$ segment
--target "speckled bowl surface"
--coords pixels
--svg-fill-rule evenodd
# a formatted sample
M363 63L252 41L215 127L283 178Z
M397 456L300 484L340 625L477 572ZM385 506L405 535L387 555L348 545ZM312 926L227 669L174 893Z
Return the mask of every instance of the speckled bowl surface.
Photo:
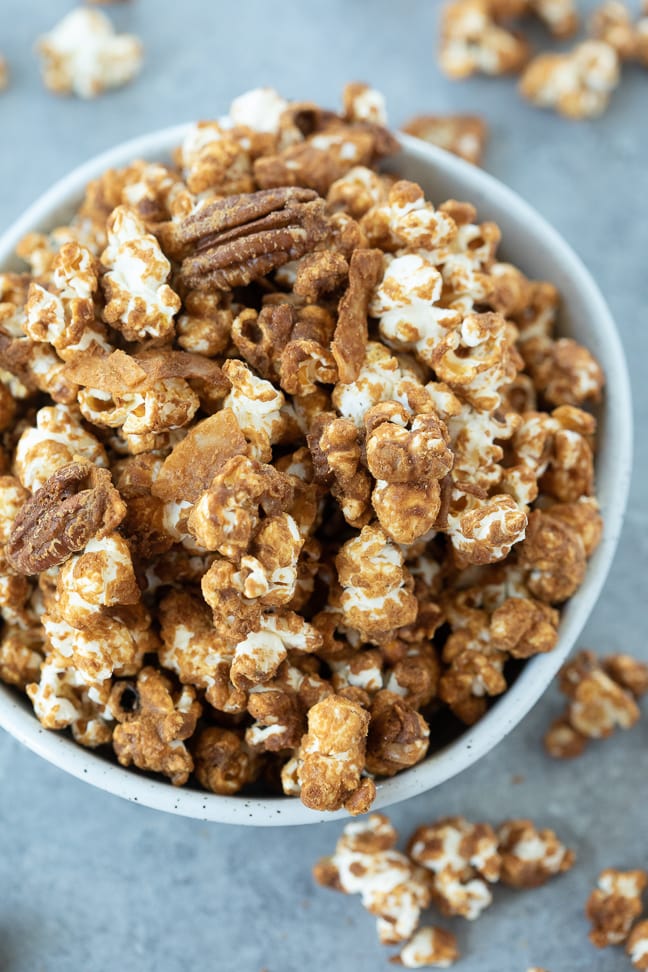
M496 220L504 234L500 253L532 277L552 281L564 296L559 331L587 345L603 364L607 380L605 400L599 411L599 445L597 457L597 492L605 524L602 542L590 562L585 582L562 612L558 644L553 652L530 659L510 689L493 706L478 724L413 768L379 784L375 808L383 808L443 784L487 753L518 724L546 689L573 646L601 592L621 530L631 471L632 416L628 375L620 341L613 320L597 286L577 256L554 229L520 197L486 173L441 150L403 134L401 152L393 167L404 177L419 182L435 205L450 197L475 203L480 219ZM111 793L157 809L211 821L259 826L310 824L346 815L313 813L294 798L233 796L224 797L190 788L175 788L167 783L119 766L113 758L76 745L67 735L42 729L27 699L0 682L0 725L33 751L65 771ZM80 202L86 183L108 168L122 166L137 158L166 161L189 127L184 125L157 131L112 148L73 171L35 202L0 239L0 270L19 269L13 252L17 243L28 231L47 231L66 222Z

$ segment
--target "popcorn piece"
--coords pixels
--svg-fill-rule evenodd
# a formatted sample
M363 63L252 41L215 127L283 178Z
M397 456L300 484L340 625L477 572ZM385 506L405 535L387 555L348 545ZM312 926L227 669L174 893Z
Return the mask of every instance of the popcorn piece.
M246 730L245 741L253 751L279 752L298 748L306 727L306 713L308 709L333 693L332 685L306 666L305 661L310 660L305 657L299 660L299 667L287 662L281 665L275 678L262 685L252 686L248 699L248 711L256 721ZM299 783L295 780L295 793L299 794Z
M371 719L367 741L366 768L370 773L382 776L392 776L401 770L415 764L424 758L428 748L429 738L429 728L424 718L418 713L399 696L392 692L383 690L377 693L372 703L370 711Z
M234 731L213 726L203 730L198 734L193 750L196 778L205 789L218 794L230 796L241 791L245 785L254 781L260 768L258 760L246 745L240 734Z
M628 690L637 699L648 692L648 664L626 654L614 654L604 658L602 662L603 668L610 678L624 689Z
M137 341L149 337L164 339L171 337L174 329L173 317L180 308L180 299L166 283L171 267L154 236L146 232L144 225L134 211L124 206L120 206L112 212L107 225L108 245L101 257L102 264L108 269L102 281L107 303L104 312L104 319L122 332L128 341Z
M635 968L639 970L644 970L648 969L648 920L643 920L634 926L626 942L626 952L630 958Z
M557 611L532 598L510 597L492 613L490 624L490 633L493 641L499 649L506 651L514 658L527 658L537 654L552 651L557 642L559 615Z
M418 115L402 126L403 131L452 153L475 165L481 165L487 137L487 125L480 116L466 115Z
M541 886L552 877L569 869L573 866L575 858L573 851L567 850L552 830L546 829L538 830L530 820L508 820L498 830L499 851L501 856L501 879L503 883L516 888L532 888Z
M382 204L386 201L390 183L383 176L364 166L355 166L330 186L327 196L328 207L333 212L343 211L358 221L373 207Z
M370 478L360 464L362 456L362 438L352 421L344 418L336 418L330 413L322 413L313 420L307 438L313 461L315 478L317 482L329 487L333 496L338 502L346 521L354 527L362 527L371 516L370 502L371 488Z
M87 620L83 628L76 628L62 618L54 603L43 617L42 621L47 643L54 653L76 669L79 679L87 684L104 682L113 675L131 675L140 668L145 653L157 650L157 641L150 630L151 618L141 604L114 607L110 615L97 612L93 620Z
M613 733L616 728L629 729L638 721L640 712L631 694L625 691L601 671L592 671L589 675L585 676L571 692L569 710L569 720L574 729L589 738L605 738Z
M472 824L460 817L450 817L440 820L435 824L419 827L410 838L408 845L408 853L412 859L432 873L433 899L444 915L460 915L473 921L493 900L487 883L499 880L501 863L498 851L496 834L488 824Z
M59 251L53 262L51 290L47 290L35 282L31 284L26 309L25 331L34 341L49 342L63 360L68 360L79 354L109 353L110 349L103 326L95 319L94 299L98 286L98 263L88 250L77 243L66 243Z
M185 182L192 194L207 194L208 200L213 192L226 194L252 191L255 185L253 181L250 137L253 133L248 129L229 129L216 121L199 122L191 127L177 153Z
M457 228L453 219L441 209L436 209L425 197L422 189L418 184L401 179L390 188L387 202L369 211L363 219L361 225L371 243L387 251L394 251L400 256L407 252L427 251L425 255L443 252L456 238ZM426 294L422 292L415 295L425 299Z
M341 548L336 558L336 564L339 581L343 588L340 604L346 624L359 631L363 639L378 643L396 628L412 623L416 617L418 604L410 589L413 582L404 562L403 554L398 547L392 544L379 526L365 526L358 537L348 541Z
M598 948L624 943L628 937L633 922L642 912L641 896L648 882L648 875L642 870L621 871L610 868L601 872L598 879L598 885L588 899L585 912L593 927L589 934L590 941Z
M542 54L533 59L526 69L520 82L520 90L523 96L539 107L552 108L570 119L594 118L602 114L607 108L611 94L619 82L619 70L618 57L614 48L602 41L590 40L577 45L572 51L565 54Z
M83 98L92 98L111 88L119 87L131 81L139 71L142 63L142 45L136 37L126 34L117 35L110 21L104 14L79 7L66 15L52 31L39 39L37 49L43 60L42 70L44 84L50 90L59 94L73 93Z
M288 107L288 103L273 88L265 87L249 91L235 98L230 107L229 117L234 125L249 128L256 132L274 134L278 133L282 114Z
M26 690L39 720L44 727L50 729L70 728L76 742L92 749L110 742L113 730L111 714L107 707L109 688L108 683L90 683L63 658L55 651L48 655L42 665L38 681L27 685Z
M238 454L226 460L206 490L197 501L188 518L188 528L205 550L214 550L233 560L238 560L246 553L259 526L261 511L270 516L276 515L290 506L293 498L293 487L288 477L269 465Z
M460 326L446 335L444 343L433 354L435 372L454 392L464 398L478 410L495 410L500 403L499 387L513 381L522 362L514 346L516 333L500 314L470 314L464 318Z
M233 692L229 677L231 664L234 652L232 647L223 643L214 627L208 610L202 601L183 591L172 591L161 600L159 610L161 629L162 648L159 654L160 661L164 667L176 673L182 684L204 689L207 701L217 709L239 709L242 702L241 694Z
M549 403L558 406L564 405L579 406L600 401L605 379L602 369L590 351L572 339L562 338L555 341L538 339L522 340L521 349L535 386Z
M518 559L520 566L529 570L527 582L530 591L537 599L553 604L560 603L572 595L580 586L585 575L586 559L584 544L580 534L552 512L553 508L547 511L535 510L529 515L525 541L518 549Z
M441 504L440 482L452 467L453 457L448 447L449 436L445 424L432 412L417 416L411 423L407 410L395 402L385 402L369 410L365 415L367 464L376 481L372 502L381 525L387 534L396 542L409 544L427 534L434 526Z
M417 928L421 911L429 905L430 895L424 871L413 864L405 855L394 849L398 835L387 817L381 814L372 814L365 820L351 823L346 826L331 857L321 859L312 871L318 884L349 894L360 894L363 906L378 918L377 924L380 941L384 944L397 944L410 938Z
M460 954L455 936L448 931L435 926L425 926L418 929L412 937L401 950L398 956L389 960L408 968L434 967L439 968L448 968L458 960Z
M358 82L354 82L346 85L343 92L343 104L345 118L352 122L361 122L365 121L384 126L387 122L386 106L384 96L380 93L366 84Z
M258 630L249 633L245 639L236 645L230 675L231 681L237 688L244 689L270 681L276 674L281 664L288 656L289 649L308 652L317 650L321 643L321 636L311 625L297 614L283 616L275 615L262 616ZM325 722L320 720L315 731L326 733Z
M461 79L478 72L489 75L497 75L519 72L529 57L529 45L521 36L510 32L497 24L493 18L488 0L454 0L443 9L439 63L443 72L452 79Z
M434 407L432 400L415 369L414 365L410 361L392 356L387 348L377 342L368 342L364 363L356 381L346 385L338 384L334 390L332 400L335 407L343 418L348 418L359 428L364 428L364 415L372 406L384 401L397 401L406 407L410 413L415 414L422 411L432 411Z
M453 498L453 504L447 518L447 532L450 538L458 565L494 563L505 558L515 544L521 543L528 534L527 527L528 520L526 514L520 510L512 497L504 494L496 495L488 499L479 499L466 490L464 494L459 489ZM581 583L583 575L579 573L577 587Z
M177 344L186 351L211 357L223 352L228 344L233 322L233 312L227 306L225 295L218 293L206 293L202 291L190 291L183 299L183 311L176 320Z
M184 743L193 733L202 709L194 690L186 685L181 692L175 690L170 679L150 666L141 669L135 682L116 682L110 696L110 710L118 723L113 734L113 747L121 765L126 766L133 764L142 769L167 775L174 786L184 785L193 769L194 762Z
M280 441L286 429L286 418L282 411L285 404L285 396L270 383L256 377L243 362L229 358L225 363L223 372L232 384L232 389L223 404L225 408L231 409L241 430L251 445L251 455L264 463L272 459L272 446Z
M356 703L338 696L330 696L313 706L308 712L308 732L302 741L298 774L301 800L309 808L319 810L336 810L345 807L351 814L366 813L375 796L375 785L369 778L360 779L365 759L366 738L369 725L369 715Z
M108 465L106 455L99 441L81 425L79 413L75 409L62 405L43 407L36 414L36 426L27 428L22 434L16 447L15 460L16 474L24 486L33 492L41 488L50 477L76 456L80 456L101 467Z
M63 620L73 627L83 628L97 620L102 608L123 604L134 604L140 600L140 590L136 580L129 548L125 540L117 533L111 533L101 539L91 539L85 546L83 553L71 557L62 567L57 577L57 608Z
M19 626L5 625L0 642L0 680L8 684L25 690L27 685L38 681L40 676L40 669L43 658L43 639L39 628L30 628L24 629Z
M568 717L564 716L555 720L551 725L544 738L544 744L547 754L557 759L569 759L581 756L587 745L587 737L572 727Z

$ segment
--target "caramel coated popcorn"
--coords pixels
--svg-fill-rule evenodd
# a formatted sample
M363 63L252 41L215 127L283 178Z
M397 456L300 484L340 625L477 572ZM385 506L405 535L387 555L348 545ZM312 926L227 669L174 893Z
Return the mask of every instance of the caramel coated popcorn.
M135 36L124 34L116 34L110 20L101 11L79 7L69 13L46 35L40 38L37 48L43 62L42 69L44 85L51 91L61 94L73 93L83 98L92 98L111 88L119 87L131 81L140 70L142 59L142 46Z
M318 884L348 894L361 894L364 908L378 917L377 927L380 943L388 945L402 944L401 950L390 958L391 963L411 968L448 968L458 960L459 950L455 936L443 928L419 924L424 910L431 906L445 915L475 920L493 901L492 887L500 881L516 889L533 889L573 866L575 854L564 846L552 830L539 828L529 820L508 820L496 829L485 823L472 823L462 817L449 817L418 827L408 839L406 855L396 849L398 834L388 818L382 814L373 814L364 820L348 824L337 842L334 853L320 860L313 868L313 877ZM636 878L644 872L630 872L618 878ZM621 907L616 899L612 905L617 916ZM613 920L606 914L602 921Z
M487 137L487 125L479 116L465 115L420 115L410 120L402 126L405 132L446 150L476 165L481 163Z
M597 886L591 894L586 904L586 914L593 926L589 934L590 941L598 948L603 948L624 943L627 939L634 921L642 912L642 896L648 881L648 876L644 870L621 871L612 868L602 871L598 878Z
M500 877L503 883L520 888L532 888L540 886L552 877L569 869L574 865L575 855L563 845L552 830L546 829L538 830L530 820L510 820L501 825L498 831L499 849L501 857L501 872Z
M430 904L430 892L424 871L395 848L398 835L388 818L381 814L372 814L365 820L347 825L331 857L321 859L312 871L318 884L349 894L360 894L363 906L372 914L376 915L378 936L382 944L395 944L406 941L417 929L421 912Z
M528 59L530 47L522 36L507 29L498 22L497 3L492 0L454 0L444 8L441 27L441 43L439 61L442 70L451 78L463 78L479 72L489 75L499 75L518 72ZM511 5L521 13L525 6L523 2Z
M565 54L540 54L528 65L520 82L520 90L523 96L539 107L552 108L570 119L596 118L606 110L612 93L619 81L619 60L615 48L604 41L588 40L579 44L571 51Z
M496 254L501 233L466 201L426 199L421 187L378 168L398 144L386 128L384 99L365 83L347 85L339 114L262 88L235 99L227 118L195 123L169 163L136 161L94 179L70 225L26 237L17 248L29 272L0 274L0 423L6 455L0 485L0 678L28 695L44 727L69 731L81 745L111 748L120 763L222 795L275 787L316 810L365 813L381 780L416 765L439 746L438 722L474 724L506 689L515 668L557 644L561 604L578 590L602 531L594 480L596 420L586 409L601 399L604 376L593 356L573 339L553 336L560 295L550 283L531 280ZM456 818L426 829L416 850L421 866L395 856L367 894L386 941L407 942L430 895L449 913L474 917L487 904L502 861L494 830ZM84 12L45 42L52 84L86 95L131 76L135 43L97 29L96 13ZM463 0L447 19L448 57L495 71L520 61L523 49L505 24L532 8L559 24L551 4ZM570 702L578 734L626 723L648 679L632 661L618 657L574 691ZM455 947L444 932L424 928L400 953L403 965L452 961ZM474 17L488 20L485 38L474 40ZM372 839L362 828L343 847ZM75 43L92 25L93 43ZM111 74L104 59L122 58ZM605 703L592 697L604 684Z
M648 690L648 665L626 654L611 655L600 659L591 651L582 650L561 668L558 685L568 701L565 713L551 725L545 736L545 749L554 758L572 758L582 754L590 740L605 739L619 729L631 729L641 717L638 701Z
M412 859L432 873L433 899L444 915L460 915L470 920L478 918L482 911L492 903L492 894L488 885L499 880L501 865L497 836L489 824L473 824L461 817L454 817L441 820L435 824L418 828L411 837L408 844L408 852Z

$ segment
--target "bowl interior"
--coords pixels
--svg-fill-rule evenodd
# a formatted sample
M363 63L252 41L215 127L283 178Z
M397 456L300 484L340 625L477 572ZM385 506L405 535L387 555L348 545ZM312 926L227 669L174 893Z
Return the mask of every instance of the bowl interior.
M561 237L523 200L489 175L445 152L403 134L402 149L392 167L405 178L419 182L435 205L450 197L475 203L480 220L491 219L498 223L504 235L500 253L533 278L551 280L564 296L560 330L588 346L602 363L606 371L607 389L604 405L599 410L599 448L597 458L597 490L605 525L603 541L591 560L585 583L562 611L559 643L552 653L530 659L510 689L494 705L477 725L412 769L379 784L375 808L384 807L435 787L460 772L485 754L519 722L545 690L572 647L598 597L613 556L621 528L630 478L632 433L629 382L622 349L610 314L590 274ZM42 729L26 700L0 682L0 724L33 751L77 777L127 799L160 809L206 820L260 826L315 823L346 816L345 812L324 815L307 809L296 798L225 797L171 785L125 769L105 757L82 748L62 734ZM173 127L127 142L79 167L42 196L0 239L0 269L19 269L20 264L12 253L17 243L28 231L47 231L66 222L81 200L85 184L108 168L122 166L136 158L165 161L182 138L188 126Z

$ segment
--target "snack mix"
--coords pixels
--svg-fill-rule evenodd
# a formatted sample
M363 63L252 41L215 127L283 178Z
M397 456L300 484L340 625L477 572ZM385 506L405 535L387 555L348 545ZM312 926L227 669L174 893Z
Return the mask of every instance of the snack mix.
M42 60L42 71L44 86L56 94L74 94L82 98L93 98L107 90L128 84L138 73L142 62L142 45L136 36L116 33L109 18L100 11L79 7L67 14L50 32L39 39L36 49Z
M0 274L0 419L3 431L0 532L2 540L0 678L26 692L43 727L69 730L80 745L112 747L120 763L228 795L252 785L299 796L309 808L363 813L371 806L379 779L420 763L446 724L455 733L479 719L527 659L556 645L560 606L579 589L602 528L592 480L596 421L585 408L601 400L603 371L585 347L553 333L561 299L552 283L534 281L496 255L501 233L468 203L449 200L435 208L419 186L380 172L380 162L398 147L385 125L384 99L366 85L350 84L340 114L260 89L236 98L227 119L193 124L170 165L137 161L94 180L70 225L25 237L18 249L30 272ZM449 884L424 849L420 860L451 913L471 913L484 905L493 873L479 852ZM427 931L411 951L450 948L443 938ZM465 839L492 844L495 835L470 832ZM512 844L510 874L520 876Z
M509 820L496 830L487 823L474 824L462 817L449 817L419 828L409 837L406 855L395 849L399 834L385 815L374 813L363 820L350 823L345 827L332 856L320 860L312 870L318 884L346 894L359 894L364 908L377 918L378 938L383 945L401 945L401 952L390 961L412 968L427 966L446 968L457 960L459 953L455 937L447 931L433 926L419 926L422 912L432 906L443 915L475 920L493 899L490 887L500 881L516 888L534 888L573 866L574 853L563 846L552 830L539 830L528 820Z

